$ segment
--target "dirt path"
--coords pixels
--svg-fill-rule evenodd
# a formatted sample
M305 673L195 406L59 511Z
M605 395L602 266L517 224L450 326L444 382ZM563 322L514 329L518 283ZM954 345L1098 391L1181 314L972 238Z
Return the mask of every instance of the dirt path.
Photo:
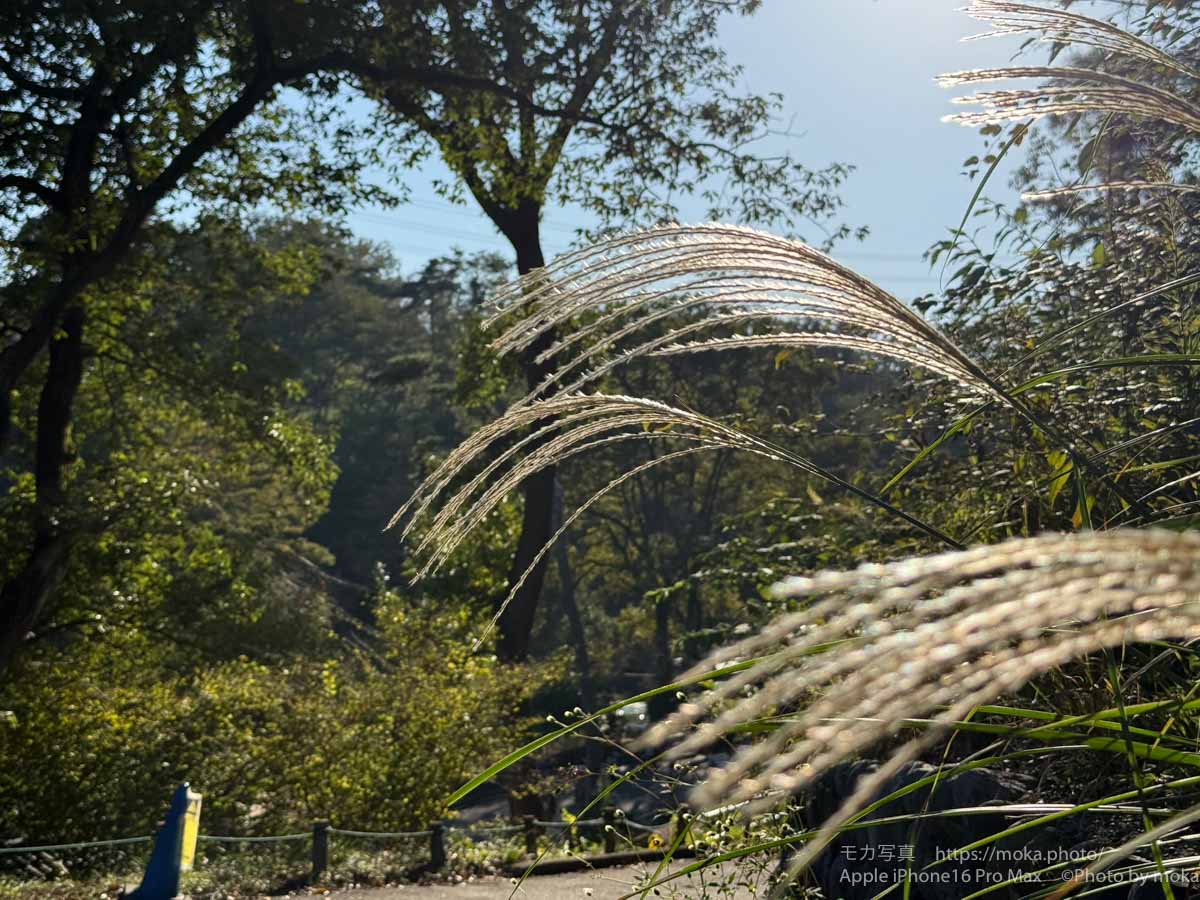
M402 886L390 888L354 890L333 894L329 900L505 900L511 896L516 900L616 900L634 890L639 880L654 870L641 867L619 867L568 874L529 877L513 895L515 887L511 880L503 878L488 878L458 885ZM714 888L718 882L735 880L733 869L714 873L709 869L702 881L699 874L663 885L652 899L709 897L715 900L746 900L765 895L765 891L755 891L745 886Z

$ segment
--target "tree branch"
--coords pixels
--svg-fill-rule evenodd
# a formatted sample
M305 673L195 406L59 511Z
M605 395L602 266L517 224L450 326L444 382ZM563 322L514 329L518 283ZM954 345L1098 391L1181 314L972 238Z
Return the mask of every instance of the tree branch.
M24 194L35 196L48 207L58 212L63 212L64 208L61 198L54 189L32 178L20 175L10 174L0 178L0 189L14 189Z

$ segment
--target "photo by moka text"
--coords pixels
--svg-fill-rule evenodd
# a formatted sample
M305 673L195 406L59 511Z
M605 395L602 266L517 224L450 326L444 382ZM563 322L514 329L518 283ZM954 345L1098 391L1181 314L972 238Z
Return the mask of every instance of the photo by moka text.
M916 856L914 844L881 844L858 847L846 846L839 848L846 864L837 879L848 887L872 887L884 889L896 884L960 886L976 889L1008 883L1058 881L1078 881L1097 885L1135 882L1146 878L1159 879L1157 871L1133 874L1128 870L1089 872L1086 867L1098 858L1097 854L1066 849L1006 848L989 847L957 852L938 848L934 863L921 868L914 867ZM1200 888L1200 871L1172 871L1167 874L1173 885ZM871 862L902 862L910 866L873 868Z

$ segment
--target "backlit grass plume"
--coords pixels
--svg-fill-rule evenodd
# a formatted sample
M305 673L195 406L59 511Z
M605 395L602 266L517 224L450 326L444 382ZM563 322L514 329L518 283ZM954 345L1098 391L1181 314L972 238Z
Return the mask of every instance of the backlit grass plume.
M613 368L641 357L769 346L824 347L859 351L922 367L956 381L979 395L999 397L1002 389L944 335L891 294L807 244L744 228L705 225L667 226L619 238L565 256L503 289L486 327L498 332L491 346L501 355L527 352L548 334L556 335L537 361L554 360L553 375L499 418L467 439L425 480L388 526L408 518L403 537L421 534L415 550L424 560L418 574L424 576L446 561L470 531L531 474L590 450L617 442L658 437L691 442L697 449L730 448L769 455L843 486L900 515L952 546L954 541L795 455L698 414L649 400L584 393ZM747 326L754 332L730 333Z
M945 120L973 127L1032 120L1047 116L1098 113L1157 119L1200 134L1200 107L1172 90L1094 68L1043 66L1013 66L948 73L938 78L942 87L956 87L1016 79L1036 79L1043 83L1032 88L985 91L955 99L956 103L978 105L979 109L947 116ZM1108 56L1124 57L1188 80L1200 80L1200 72L1183 61L1112 24L1077 13L1004 0L974 0L967 12L995 28L970 40L1001 35L1039 34L1044 41L1095 48ZM1024 199L1040 201L1087 191L1112 190L1147 190L1194 191L1191 187L1161 181L1145 182L1124 180L1095 184L1080 184L1024 194Z
M969 41L998 36L1040 34L1043 41L1092 47L1108 53L1123 55L1194 78L1200 78L1196 70L1171 55L1110 23L1064 9L1052 8L1007 0L974 0L966 10L972 17L992 25L994 30L964 39Z
M746 746L698 789L695 800L700 806L755 800L770 791L802 789L836 764L853 757L917 719L930 719L933 725L906 746L849 800L842 813L854 811L894 770L940 738L974 708L1017 690L1036 676L1083 656L1123 643L1200 636L1200 535L1155 531L1120 531L1022 538L996 545L786 580L774 589L782 597L812 599L806 610L784 616L754 636L718 652L682 678L682 682L735 660L762 657L756 665L689 703L646 735L648 745L682 738L671 753L683 757L753 721L769 718L778 725L770 737Z
M1041 118L1046 116L1093 112L1122 114L1156 119L1182 126L1190 131L1200 133L1200 109L1179 95L1145 83L1093 69L1075 67L1015 66L1003 68L955 72L940 76L938 80L943 87L954 87L1014 79L1045 79L1057 82L1032 88L989 91L955 99L955 103L980 105L980 110L949 115L944 120L970 126L979 126Z
M741 227L671 225L617 238L567 255L503 289L485 327L496 331L492 346L498 353L531 355L551 371L545 380L498 419L469 437L425 480L388 526L407 518L403 537L414 537L420 578L439 568L500 502L533 474L591 450L629 440L685 441L697 450L723 448L753 452L803 469L901 518L949 547L959 547L953 538L799 456L698 413L639 398L586 393L609 372L636 359L676 354L770 347L813 347L857 351L920 367L953 380L979 396L1000 401L1032 421L1064 448L1075 444L1050 423L1037 421L1031 411L924 318L868 279L804 243ZM586 507L634 473L626 473L586 503Z
M548 335L564 333L535 357L541 364L553 359L555 371L525 401L552 391L576 392L592 384L616 367L641 357L744 348L813 346L857 350L927 368L984 394L995 393L985 374L943 334L893 296L834 259L804 243L745 228L714 224L694 226L671 225L617 238L566 255L503 290L485 327L500 329L491 346L501 354L527 351ZM570 322L586 322L565 330Z
M426 575L447 559L462 541L522 481L547 466L556 465L580 453L624 441L671 438L692 444L698 449L733 448L770 454L767 445L704 416L647 399L618 396L573 394L522 404L473 434L444 461L394 516L388 528L412 513L401 537L409 537L428 512L429 518L415 552L429 551L418 576ZM450 486L474 463L488 456L490 451L496 451L481 469L451 490ZM431 509L440 498L442 504L435 514Z
M886 509L943 542L953 544L953 539L797 454L698 413L642 398L596 394L569 394L519 405L463 442L421 486L391 520L389 527L408 516L402 536L415 538L415 552L424 558L417 577L424 577L448 560L458 546L509 494L534 473L586 452L623 442L642 441L681 443L685 446L645 462L611 480L571 514L511 588L496 618L552 545L578 517L612 489L652 467L694 452L728 449L751 453L772 461L790 465L834 483L848 491ZM417 539L417 524L424 526ZM485 461L476 471L472 464Z

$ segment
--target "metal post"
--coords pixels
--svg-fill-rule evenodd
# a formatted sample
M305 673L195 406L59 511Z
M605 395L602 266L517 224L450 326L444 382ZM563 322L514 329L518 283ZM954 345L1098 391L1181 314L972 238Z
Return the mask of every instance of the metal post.
M603 837L604 853L611 853L615 852L616 839L615 826L615 814L614 809L610 806L605 806L602 811L603 823Z
M132 900L170 900L178 895L187 841L185 830L189 808L194 804L197 822L199 813L199 795L192 793L186 781L174 792L169 809L156 835L150 859L140 886L127 896ZM195 830L191 836L191 848L194 854Z
M430 870L439 871L444 868L446 861L446 855L444 839L444 826L440 823L435 823L430 825Z
M311 879L313 883L319 882L329 869L330 847L330 823L326 821L320 821L313 824L312 851L312 872Z

